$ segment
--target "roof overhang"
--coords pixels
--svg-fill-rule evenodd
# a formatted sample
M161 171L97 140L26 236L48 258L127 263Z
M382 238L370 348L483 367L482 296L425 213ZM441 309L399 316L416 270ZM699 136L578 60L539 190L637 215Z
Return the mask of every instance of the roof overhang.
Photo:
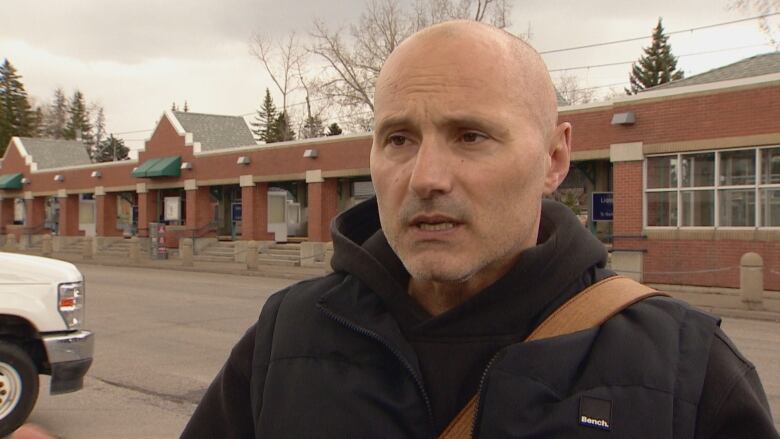
M22 188L22 183L23 175L20 173L12 173L8 174L4 174L0 175L0 189L4 189L17 190Z
M170 157L154 158L146 161L132 172L132 176L138 178L176 177L179 177L181 173L181 156L172 156Z

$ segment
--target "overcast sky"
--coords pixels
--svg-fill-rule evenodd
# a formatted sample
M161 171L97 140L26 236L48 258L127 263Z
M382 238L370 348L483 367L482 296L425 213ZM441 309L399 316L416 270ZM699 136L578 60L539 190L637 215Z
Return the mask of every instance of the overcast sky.
M273 1L269 0L164 0L0 0L4 19L0 31L0 59L8 58L21 74L28 93L39 103L50 102L54 88L61 86L69 97L78 87L89 100L105 107L108 131L118 133L136 148L150 133L162 113L175 101L181 106L186 98L192 112L238 115L255 111L266 87L274 88L259 63L249 52L249 40L254 32L282 36L293 30L305 35L315 17L335 27L355 20L360 14L365 0L320 1L314 0ZM530 42L539 52L649 35L659 16L668 32L748 18L757 12L728 10L729 0L657 0L651 3L637 0L515 0L510 31L531 34ZM671 35L672 51L680 57L678 65L688 76L774 49L754 21ZM635 60L651 39L646 40L543 55L549 69L554 70ZM568 70L577 75L582 87L597 87L600 93L621 89L627 82L630 63L616 66ZM776 15L768 22L776 31L780 20Z

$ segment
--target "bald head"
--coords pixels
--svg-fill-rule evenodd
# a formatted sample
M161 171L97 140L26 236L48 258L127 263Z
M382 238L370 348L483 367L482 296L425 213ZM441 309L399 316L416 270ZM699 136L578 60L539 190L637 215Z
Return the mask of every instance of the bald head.
M438 24L419 31L402 42L386 60L376 84L376 106L381 108L385 91L392 93L399 77L419 69L424 69L432 62L447 62L450 68L466 73L472 69L486 81L499 84L509 98L516 102L519 110L526 112L537 121L546 138L557 124L557 99L555 90L544 62L536 51L523 40L510 33L492 26L472 21L451 21ZM436 53L448 55L431 61L431 55Z

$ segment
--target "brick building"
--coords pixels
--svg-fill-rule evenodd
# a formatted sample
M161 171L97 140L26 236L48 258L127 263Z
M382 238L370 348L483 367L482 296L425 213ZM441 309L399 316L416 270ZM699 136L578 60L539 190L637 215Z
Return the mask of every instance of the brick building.
M573 166L559 196L575 209L594 210L588 201L592 192L605 192L614 200L613 222L588 223L595 234L612 244L613 266L648 282L733 287L739 286L739 259L745 252L756 252L763 258L765 289L780 291L780 55L769 53L633 96L622 97L611 102L560 107L560 120L573 123ZM200 249L222 239L237 242L303 240L311 246L330 241L329 222L340 211L372 195L369 173L370 135L339 136L257 146L243 118L167 111L163 115L137 160L94 164L75 152L79 143L14 137L9 145L0 168L0 234L14 234L22 245L34 246L44 233L53 233L56 248L70 245L85 235L93 235L99 249L133 234L147 243L151 224L166 223L166 245L176 248L181 237L193 238ZM75 161L62 156L72 150Z

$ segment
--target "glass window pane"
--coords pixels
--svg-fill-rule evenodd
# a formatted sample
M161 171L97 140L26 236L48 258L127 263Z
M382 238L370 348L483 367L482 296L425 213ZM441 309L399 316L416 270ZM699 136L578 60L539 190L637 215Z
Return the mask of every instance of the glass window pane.
M714 191L684 191L681 193L682 199L682 207L681 218L682 226L714 226Z
M677 188L677 173L676 169L677 159L677 155L672 156L652 157L647 159L647 188Z
M677 226L677 192L654 192L652 193L647 193L647 218L648 226Z
M762 213L763 219L762 226L771 227L780 227L780 188L775 188L773 189L766 189L761 191Z
M718 193L720 206L719 213L720 226L726 227L733 226L755 226L755 191L752 189L739 189L737 190L722 190Z
M700 154L687 154L682 156L681 166L682 184L683 187L693 187L714 186L715 153L702 153Z
M756 171L755 158L755 149L746 149L748 150L729 151L720 153L720 185L724 186L739 185L746 185L755 184L755 175Z
M780 147L770 148L761 150L762 172L761 184L780 184Z

